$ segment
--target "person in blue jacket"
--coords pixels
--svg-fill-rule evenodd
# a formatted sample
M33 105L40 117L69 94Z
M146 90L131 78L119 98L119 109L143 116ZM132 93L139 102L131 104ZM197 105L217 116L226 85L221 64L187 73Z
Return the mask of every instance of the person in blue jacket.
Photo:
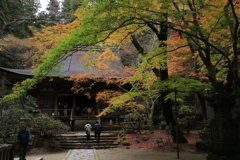
M98 122L97 120L94 126L95 136L95 140L98 140L98 144L100 140L101 128L102 127Z
M20 127L20 131L18 132L18 136L20 151L20 156L19 154L20 159L18 160L26 160L26 154L28 143L31 139L32 137L30 132L26 127L25 125L21 125Z

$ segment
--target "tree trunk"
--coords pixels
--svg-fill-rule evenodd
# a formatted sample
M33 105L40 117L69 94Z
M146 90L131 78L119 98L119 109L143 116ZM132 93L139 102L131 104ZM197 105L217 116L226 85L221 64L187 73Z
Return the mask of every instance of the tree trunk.
M170 93L167 91L161 92L160 90L160 94L159 101L162 108L162 111L165 118L167 124L171 125L171 133L173 137L173 141L176 142L177 138L176 132L178 135L179 143L183 143L188 141L186 139L183 135L183 133L179 127L177 128L178 130L178 132L177 132L176 131L176 121L173 114L171 100L165 101L165 97ZM148 23L148 27L156 34L160 43L159 47L163 47L167 52L167 45L165 42L168 38L168 28L166 27L166 23L168 23L167 16L167 14L165 14L165 21L162 21L160 24L160 30L155 27L155 25ZM160 69L154 68L152 69L155 75L161 79L162 80L167 80L168 78L167 57L166 60L165 64L166 68L164 69ZM135 36L133 34L132 36L132 42L136 49L143 55L147 54L146 53L144 49L137 40ZM164 52L160 54L166 54L166 52Z
M173 141L176 142L177 142L177 134L175 133L178 133L178 141L179 143L183 143L188 142L186 138L184 136L182 131L178 126L175 118L173 114L173 112L172 105L170 100L165 101L166 94L167 95L170 93L167 91L163 92L162 91L160 98L159 96L159 101L162 108L162 112L167 124L171 126L171 134L173 138ZM178 132L176 132L176 125L178 128L177 127Z

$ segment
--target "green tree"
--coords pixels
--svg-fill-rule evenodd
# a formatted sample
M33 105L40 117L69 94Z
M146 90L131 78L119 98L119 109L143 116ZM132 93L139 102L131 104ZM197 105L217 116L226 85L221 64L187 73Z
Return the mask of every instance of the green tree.
M24 38L32 36L32 33L28 26L33 24L33 23L36 19L36 14L40 5L39 0L17 0L19 1L11 0L1 0L0 3L0 11L1 9L0 18L0 37L1 39L4 35L11 34L17 37Z
M47 13L47 17L46 21L48 25L46 26L51 26L61 23L61 21L60 23L61 19L60 15L61 17L60 8L60 2L57 0L50 0L48 4L46 9Z
M203 75L208 79L214 89L217 89L219 82L227 82L225 85L225 91L231 94L239 93L238 63L239 49L239 9L239 4L230 0L219 1L215 0L207 1L181 0L170 0L150 1L144 0L140 1L136 0L108 1L94 0L86 0L81 7L77 10L75 15L78 17L79 25L67 36L54 49L49 52L48 57L37 69L35 79L24 81L21 85L17 85L19 93L23 93L41 80L53 68L52 64L58 61L61 56L67 51L74 50L75 46L82 47L89 45L118 45L132 42L138 50L152 70L158 78L159 84L165 81L167 85L158 92L160 96L159 100L163 113L167 122L175 128L176 124L172 109L172 101L168 97L171 91L178 80L173 81L169 74L168 68L169 64L168 57L170 53L174 52L178 53L179 48L187 47L198 60L200 68L198 72ZM146 47L142 46L138 38L142 35L144 31L150 31L155 34L156 46L150 50ZM174 48L168 48L169 44L170 33L175 33L187 42L180 44ZM183 85L179 86L178 90L186 90L188 82ZM180 134L180 138L183 142L185 140ZM193 86L190 91L196 90ZM176 136L173 129L173 136ZM212 15L210 19L208 15Z
M78 17L74 15L75 11L79 8L78 7L82 5L83 0L64 0L62 3L62 9L61 14L63 15L61 15L64 22L63 23L65 24L70 23Z

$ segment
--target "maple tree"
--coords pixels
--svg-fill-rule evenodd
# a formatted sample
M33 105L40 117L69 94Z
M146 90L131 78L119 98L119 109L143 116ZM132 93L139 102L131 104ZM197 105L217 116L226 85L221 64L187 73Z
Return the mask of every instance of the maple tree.
M49 51L43 63L36 68L36 75L32 80L28 80L17 86L15 92L20 93L20 95L40 81L43 77L47 75L57 61L68 51L73 51L76 46L81 47L94 45L105 46L123 45L132 42L144 59L137 73L150 69L155 75L157 79L156 84L158 88L159 101L164 115L167 122L175 128L176 124L172 109L171 92L174 89L186 91L196 91L195 81L190 83L187 79L172 76L185 76L189 78L195 78L196 76L202 79L206 79L211 83L213 90L217 88L219 82L225 82L226 91L230 93L239 93L238 66L239 44L239 2L230 0L217 1L217 0L206 1L178 0L156 0L150 1L144 0L140 1L136 0L108 1L93 0L85 0L75 14L78 18L73 21L73 24L65 34L56 34L58 42L50 40L49 42L55 42L49 46ZM138 39L146 32L150 32L154 35L152 43L154 47L145 47ZM187 72L183 74L183 68L170 67L174 63L178 66L182 63L186 64L186 60L191 63L191 59L195 59L196 68L189 71L190 67L185 68ZM200 90L207 87L200 84L197 87ZM168 38L168 34L177 35ZM175 56L182 60L177 62ZM185 140L180 134L180 138L183 142ZM173 129L173 136L176 137L175 131ZM27 81L29 86L24 86Z

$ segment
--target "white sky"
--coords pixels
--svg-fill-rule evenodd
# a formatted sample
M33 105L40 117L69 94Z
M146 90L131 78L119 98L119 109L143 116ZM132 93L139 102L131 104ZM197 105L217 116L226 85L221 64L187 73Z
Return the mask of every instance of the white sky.
M45 10L46 6L47 8L48 0L40 0L40 1L42 8L40 8L40 12L41 11Z
M49 0L40 0L40 1L42 8L39 8L40 12L41 11L45 10L48 4ZM58 0L60 2L63 0Z

